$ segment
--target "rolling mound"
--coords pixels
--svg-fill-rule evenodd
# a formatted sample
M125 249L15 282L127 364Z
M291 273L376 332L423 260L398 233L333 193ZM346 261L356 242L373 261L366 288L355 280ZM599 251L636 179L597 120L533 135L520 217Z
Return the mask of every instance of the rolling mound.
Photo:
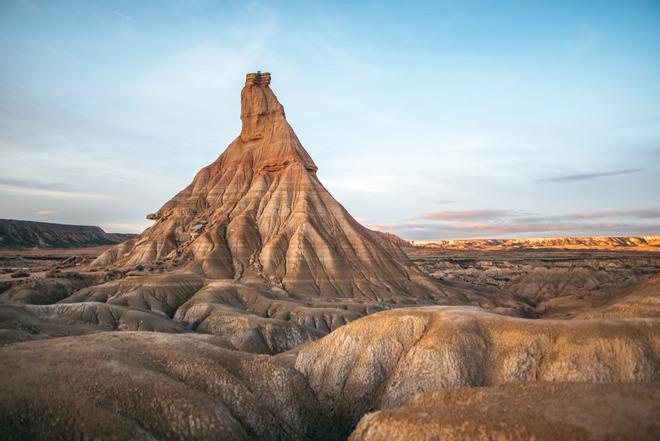
M657 382L660 377L660 319L598 320L532 320L507 317L485 312L477 308L442 306L393 310L368 316L344 326L331 334L300 349L295 366L305 375L324 408L334 419L334 423L347 434L365 412L398 406L417 394L436 390L472 386L481 387L542 381L563 382Z
M53 305L0 305L0 345L21 341L70 336L117 330L128 331L152 331L178 333L191 332L182 325L167 318L149 311L93 302Z
M99 332L148 322L150 326L169 323L165 317L131 308L97 303L44 306L5 306L0 312L28 315L19 319L25 326L62 325L65 316L70 334L96 334L10 344L0 348L0 360L6 372L0 380L0 425L3 429L2 439L120 438L125 439L297 439L345 439L358 423L351 439L437 439L438 433L449 439L489 439L496 434L504 439L558 439L570 434L573 439L654 439L658 432L657 415L660 354L660 319L578 320L528 320L502 316L471 307L439 307L405 308L370 315L338 328L330 334L277 357L248 354L227 338L163 328L169 332ZM267 340L255 337L244 343L248 351ZM219 319L231 319L231 314L218 314Z
M221 338L196 334L133 333L132 332L91 335L15 344L0 349L0 364L4 367L0 382L0 438L7 440L111 439L152 440L213 440L218 439L247 440L266 439L279 440L324 439L324 434L317 432L321 419L314 396L302 376L292 369L274 363L268 358L227 349Z
M506 387L469 388L442 390L416 396L397 409L384 410L370 414L361 419L356 429L350 436L349 441L432 440L482 440L523 441L527 440L550 441L565 439L578 440L615 439L620 440L656 440L660 435L660 385L654 384L537 383L526 385L513 385Z
M587 319L596 318L603 318L660 317L660 276L655 276L631 289L602 306L584 312L577 316L577 318Z

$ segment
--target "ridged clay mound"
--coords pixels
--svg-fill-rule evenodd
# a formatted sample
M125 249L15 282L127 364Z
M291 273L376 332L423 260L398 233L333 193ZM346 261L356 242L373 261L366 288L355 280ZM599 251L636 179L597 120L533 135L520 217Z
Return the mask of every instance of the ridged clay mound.
M269 358L226 349L220 338L195 334L128 333L107 333L37 342L17 343L0 349L0 365L4 366L0 382L0 438L7 440L112 439L153 440L214 440L221 439L244 440L268 439L274 440L323 439L323 434L316 431L320 424L316 401L302 376L293 369L273 363Z
M100 302L151 310L172 317L178 308L204 286L205 281L203 277L191 272L180 271L176 272L156 274L145 276L132 276L81 289L70 296L60 301L60 303Z
M68 297L73 293L88 286L100 282L100 277L85 275L60 273L52 277L48 276L41 278L36 278L25 281L16 282L4 292L0 293L0 304L7 304L22 305L31 304L35 305L46 304L52 304Z
M0 345L23 341L79 335L117 330L128 331L151 331L175 333L191 332L182 325L166 317L149 311L95 302L49 305L0 305Z
M229 281L213 281L197 292L177 310L174 319L199 332L224 336L238 348L252 352L273 354L288 350L306 342L316 339L345 324L371 311L371 306L358 303L339 306L320 302L308 304L279 297L273 293Z
M450 441L467 440L536 441L573 440L656 440L660 438L660 384L625 384L563 383L537 383L504 387L470 388L437 391L417 396L398 408L380 411L364 416L349 439L353 441L437 440Z
M501 316L470 307L438 307L400 309L375 314L359 319L300 349L295 365L306 377L337 428L346 435L366 412L398 406L416 394L442 389L472 386L484 386L542 381L565 382L657 382L659 378L660 338L660 319L597 320L531 320Z
M651 318L660 318L660 276L654 276L638 285L612 300L602 307L592 309L577 316L579 319L603 318L647 317Z
M217 160L197 173L191 184L175 196L154 214L148 216L156 223L137 237L102 254L93 264L98 267L131 268L140 264L169 262L211 279L228 279L284 291L295 297L318 296L369 299L379 301L394 296L419 300L442 294L436 285L416 268L392 240L363 227L343 208L321 184L316 173L317 167L286 120L284 110L269 86L270 74L249 74L241 95L242 131Z
M633 291L645 291L646 301L652 301L653 290L659 294L658 284L651 281L660 272L660 258L650 253L627 253L618 255L614 252L533 252L517 253L510 252L472 253L469 260L444 256L432 257L417 261L421 269L432 277L441 280L446 284L464 288L471 304L509 315L517 315L532 318L570 318L591 312L619 301ZM654 316L653 306L647 303L636 308L631 303L627 309L628 316ZM474 293L480 293L486 300L480 299ZM632 302L635 296L629 296Z
M58 303L62 305L93 302L101 302L124 307L148 310L170 318L190 330L222 336L233 343L234 347L250 352L274 354L291 349L299 345L318 338L347 323L364 315L382 309L367 300L345 299L338 302L331 299L315 298L307 301L291 298L283 292L263 289L231 280L208 280L192 271L176 271L169 273L152 274L147 276L132 276L81 289Z

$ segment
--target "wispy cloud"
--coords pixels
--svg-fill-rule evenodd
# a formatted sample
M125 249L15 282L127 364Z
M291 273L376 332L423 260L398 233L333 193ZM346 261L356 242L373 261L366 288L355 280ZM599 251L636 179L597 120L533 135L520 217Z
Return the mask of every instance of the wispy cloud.
M523 237L531 235L554 236L584 235L589 236L616 235L630 235L634 234L647 235L655 235L660 233L660 225L649 225L633 223L555 223L538 224L479 222L458 222L427 224L422 224L412 227L401 225L396 229L383 231L395 232L405 239L489 238L514 237Z
M366 227L373 230L389 232L396 230L405 229L407 225L396 223L361 223Z
M110 12L114 15L125 21L129 21L127 22L133 21L132 17L129 16L125 14L115 10L114 10Z
M41 182L36 180L32 182L23 179L11 178L0 178L0 193L28 196L40 196L44 197L68 199L75 198L85 198L104 199L112 197L105 194L81 191L71 188L64 184L56 182Z
M424 214L420 217L423 219L442 220L472 220L495 219L502 218L514 214L515 212L511 210L485 209L479 210L451 211L437 211Z
M645 208L641 209L618 210L602 211L595 211L575 213L571 215L566 215L574 218L583 219L608 218L609 217L627 217L641 219L655 219L660 218L660 208Z
M549 178L538 179L537 181L542 182L569 182L586 180L610 176L622 175L626 174L637 173L643 171L643 169L625 169L621 170L617 170L608 172L592 173L584 173L561 176Z
M536 232L565 231L571 231L580 229L584 227L583 225L573 224L546 224L542 225L530 224L494 223L490 222L456 222L442 225L436 229L441 230L450 230L464 232L474 232L492 234L502 234L515 233Z
M549 222L581 220L592 219L615 218L624 218L645 220L660 219L660 207L651 207L647 208L598 211L590 211L571 213L559 215L541 216L540 215L525 217L519 217L514 220L522 222L538 223Z
M65 199L76 198L92 198L96 199L105 198L110 198L110 196L106 195L92 193L78 192L73 191L51 190L36 188L0 185L0 192L4 192L17 195L36 196Z
M128 223L112 222L107 223L101 223L100 225L104 231L109 232L135 233L143 231L145 229L145 225L142 223Z
M37 215L43 216L46 215L56 214L57 212L56 210L48 209L42 209L44 210L39 210L34 213Z
M569 235L614 235L657 234L660 230L660 224L654 220L660 219L660 207L568 213L560 215L534 215L522 216L522 211L506 209L490 209L455 211L439 211L423 214L407 221L395 223L373 223L368 225L369 228L396 233L407 239L427 238L425 239L496 237L506 237L533 234L538 234L554 236ZM602 219L607 221L593 222Z

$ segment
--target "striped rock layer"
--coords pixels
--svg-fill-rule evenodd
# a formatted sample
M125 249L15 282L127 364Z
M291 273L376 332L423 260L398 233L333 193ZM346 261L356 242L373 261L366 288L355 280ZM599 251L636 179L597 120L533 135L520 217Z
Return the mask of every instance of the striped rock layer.
M147 216L156 223L136 238L109 250L94 262L97 267L127 268L146 263L170 262L211 279L230 279L302 296L363 297L378 300L389 298L393 295L422 299L432 295L438 288L417 270L397 245L383 235L363 227L335 200L318 179L316 165L301 143L286 119L284 110L270 87L270 73L249 74L241 95L241 133L214 162L199 171L191 183L155 213Z

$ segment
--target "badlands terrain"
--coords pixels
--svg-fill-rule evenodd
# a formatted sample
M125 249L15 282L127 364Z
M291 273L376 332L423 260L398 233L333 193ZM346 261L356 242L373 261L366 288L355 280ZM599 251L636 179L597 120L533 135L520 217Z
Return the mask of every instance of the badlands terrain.
M87 249L44 244L3 245L0 262L0 439L208 439L449 440L660 439L660 257L657 238L626 238L410 242L362 226L329 194L316 175L317 168L286 120L284 110L270 88L270 73L248 74L241 96L242 132L213 163L199 171L189 185L148 217L155 223L139 235L112 246L90 237Z

